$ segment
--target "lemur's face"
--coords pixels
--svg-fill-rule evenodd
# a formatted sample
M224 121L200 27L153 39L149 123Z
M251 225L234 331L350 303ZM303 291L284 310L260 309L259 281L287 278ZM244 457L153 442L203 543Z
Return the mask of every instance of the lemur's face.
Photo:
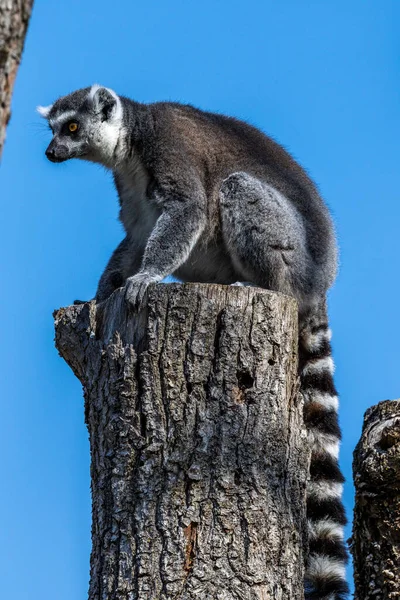
M57 100L54 104L47 107L38 107L38 112L47 120L53 133L53 137L46 151L46 155L49 160L56 163L65 161L71 158L79 158L96 162L112 167L114 152L120 135L122 123L122 108L120 98L111 90L96 85L91 88L81 89Z

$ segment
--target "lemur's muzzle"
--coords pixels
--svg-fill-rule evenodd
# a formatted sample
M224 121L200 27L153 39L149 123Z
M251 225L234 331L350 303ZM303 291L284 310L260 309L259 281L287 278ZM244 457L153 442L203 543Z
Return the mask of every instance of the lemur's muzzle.
M59 144L54 140L52 140L47 149L45 153L46 157L52 162L62 162L70 158L70 153L67 146Z

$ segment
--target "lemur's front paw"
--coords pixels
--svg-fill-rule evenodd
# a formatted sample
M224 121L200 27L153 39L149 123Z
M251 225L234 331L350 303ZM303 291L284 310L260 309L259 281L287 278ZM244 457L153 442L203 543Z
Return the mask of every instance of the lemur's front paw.
M155 283L159 281L159 278L156 277L144 272L145 273L140 273L127 279L125 290L125 300L134 307L139 308L142 304L148 287L151 283Z

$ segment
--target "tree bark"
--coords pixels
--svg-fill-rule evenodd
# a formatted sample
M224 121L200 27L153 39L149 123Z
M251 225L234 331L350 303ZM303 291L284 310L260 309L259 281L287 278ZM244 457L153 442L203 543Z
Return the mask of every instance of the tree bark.
M309 460L309 444L303 421L297 374L297 309L294 299L260 289L194 284L171 284L150 287L147 306L138 314L129 311L119 289L105 303L96 306L94 302L62 309L55 313L57 349L83 383L91 452L92 502L93 511L90 600L214 600L303 600L303 543L305 532L305 489Z
M356 492L352 541L351 546L354 561L355 595L356 600L398 600L400 596L400 400L395 401L385 401L369 409L365 414L362 435L354 453L353 472Z
M0 0L0 158L2 153L5 137L6 127L9 121L11 113L10 109L12 93L16 75L21 59L25 37L33 4L33 0Z

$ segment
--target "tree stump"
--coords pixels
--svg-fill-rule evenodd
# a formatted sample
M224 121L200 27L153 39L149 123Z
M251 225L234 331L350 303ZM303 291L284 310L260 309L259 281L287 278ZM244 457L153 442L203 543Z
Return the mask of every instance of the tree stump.
M353 471L356 494L351 548L354 562L355 600L398 600L400 596L400 400L396 401L385 401L367 410L364 419L362 435L354 453Z
M256 288L193 284L161 284L149 288L147 304L138 314L128 309L121 289L97 307L94 302L60 309L55 314L57 348L83 384L91 451L92 504L93 510L90 600L234 600L299 600L303 599L303 543L306 525L305 490L309 459L309 446L302 415L302 400L298 390L297 363L297 307L293 298Z

